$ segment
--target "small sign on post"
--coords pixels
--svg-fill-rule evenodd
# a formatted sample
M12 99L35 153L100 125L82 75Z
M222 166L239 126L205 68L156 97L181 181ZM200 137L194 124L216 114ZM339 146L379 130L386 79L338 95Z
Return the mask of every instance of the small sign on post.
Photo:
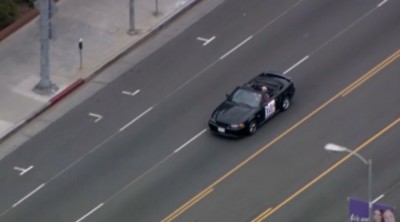
M81 38L79 38L78 46L79 50L80 62L80 69L84 68L83 67L83 57L82 59L83 55L82 57L83 43L83 39Z

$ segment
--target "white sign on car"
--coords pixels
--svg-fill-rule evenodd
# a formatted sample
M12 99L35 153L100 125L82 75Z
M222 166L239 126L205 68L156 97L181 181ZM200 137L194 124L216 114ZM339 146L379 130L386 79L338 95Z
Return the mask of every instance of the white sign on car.
M267 118L272 115L275 111L276 109L276 105L275 100L271 100L264 108L265 108L265 118Z

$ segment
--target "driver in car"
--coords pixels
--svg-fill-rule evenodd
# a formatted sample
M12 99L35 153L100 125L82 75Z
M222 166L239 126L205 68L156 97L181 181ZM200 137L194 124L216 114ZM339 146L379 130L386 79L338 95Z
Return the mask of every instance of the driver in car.
M263 96L263 104L267 104L270 99L270 97L268 93L268 88L266 86L262 86L261 89Z

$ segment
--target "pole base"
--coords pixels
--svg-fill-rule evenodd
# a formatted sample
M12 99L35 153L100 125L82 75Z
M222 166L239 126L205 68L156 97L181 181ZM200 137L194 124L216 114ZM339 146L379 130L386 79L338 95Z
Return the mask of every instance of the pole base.
M40 81L32 90L38 94L43 95L51 95L58 91L59 87L55 84L49 81Z
M156 18L157 17L162 15L162 12L157 10L153 12L153 14Z
M138 34L138 30L134 29L129 29L127 32L127 34L132 36Z

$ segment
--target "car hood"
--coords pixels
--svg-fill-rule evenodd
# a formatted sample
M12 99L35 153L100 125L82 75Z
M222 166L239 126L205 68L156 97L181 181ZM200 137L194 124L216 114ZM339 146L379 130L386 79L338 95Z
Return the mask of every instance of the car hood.
M244 122L250 118L256 111L255 109L244 105L240 105L230 102L223 102L214 112L213 117L217 122L221 122L227 124L237 124L243 122Z

